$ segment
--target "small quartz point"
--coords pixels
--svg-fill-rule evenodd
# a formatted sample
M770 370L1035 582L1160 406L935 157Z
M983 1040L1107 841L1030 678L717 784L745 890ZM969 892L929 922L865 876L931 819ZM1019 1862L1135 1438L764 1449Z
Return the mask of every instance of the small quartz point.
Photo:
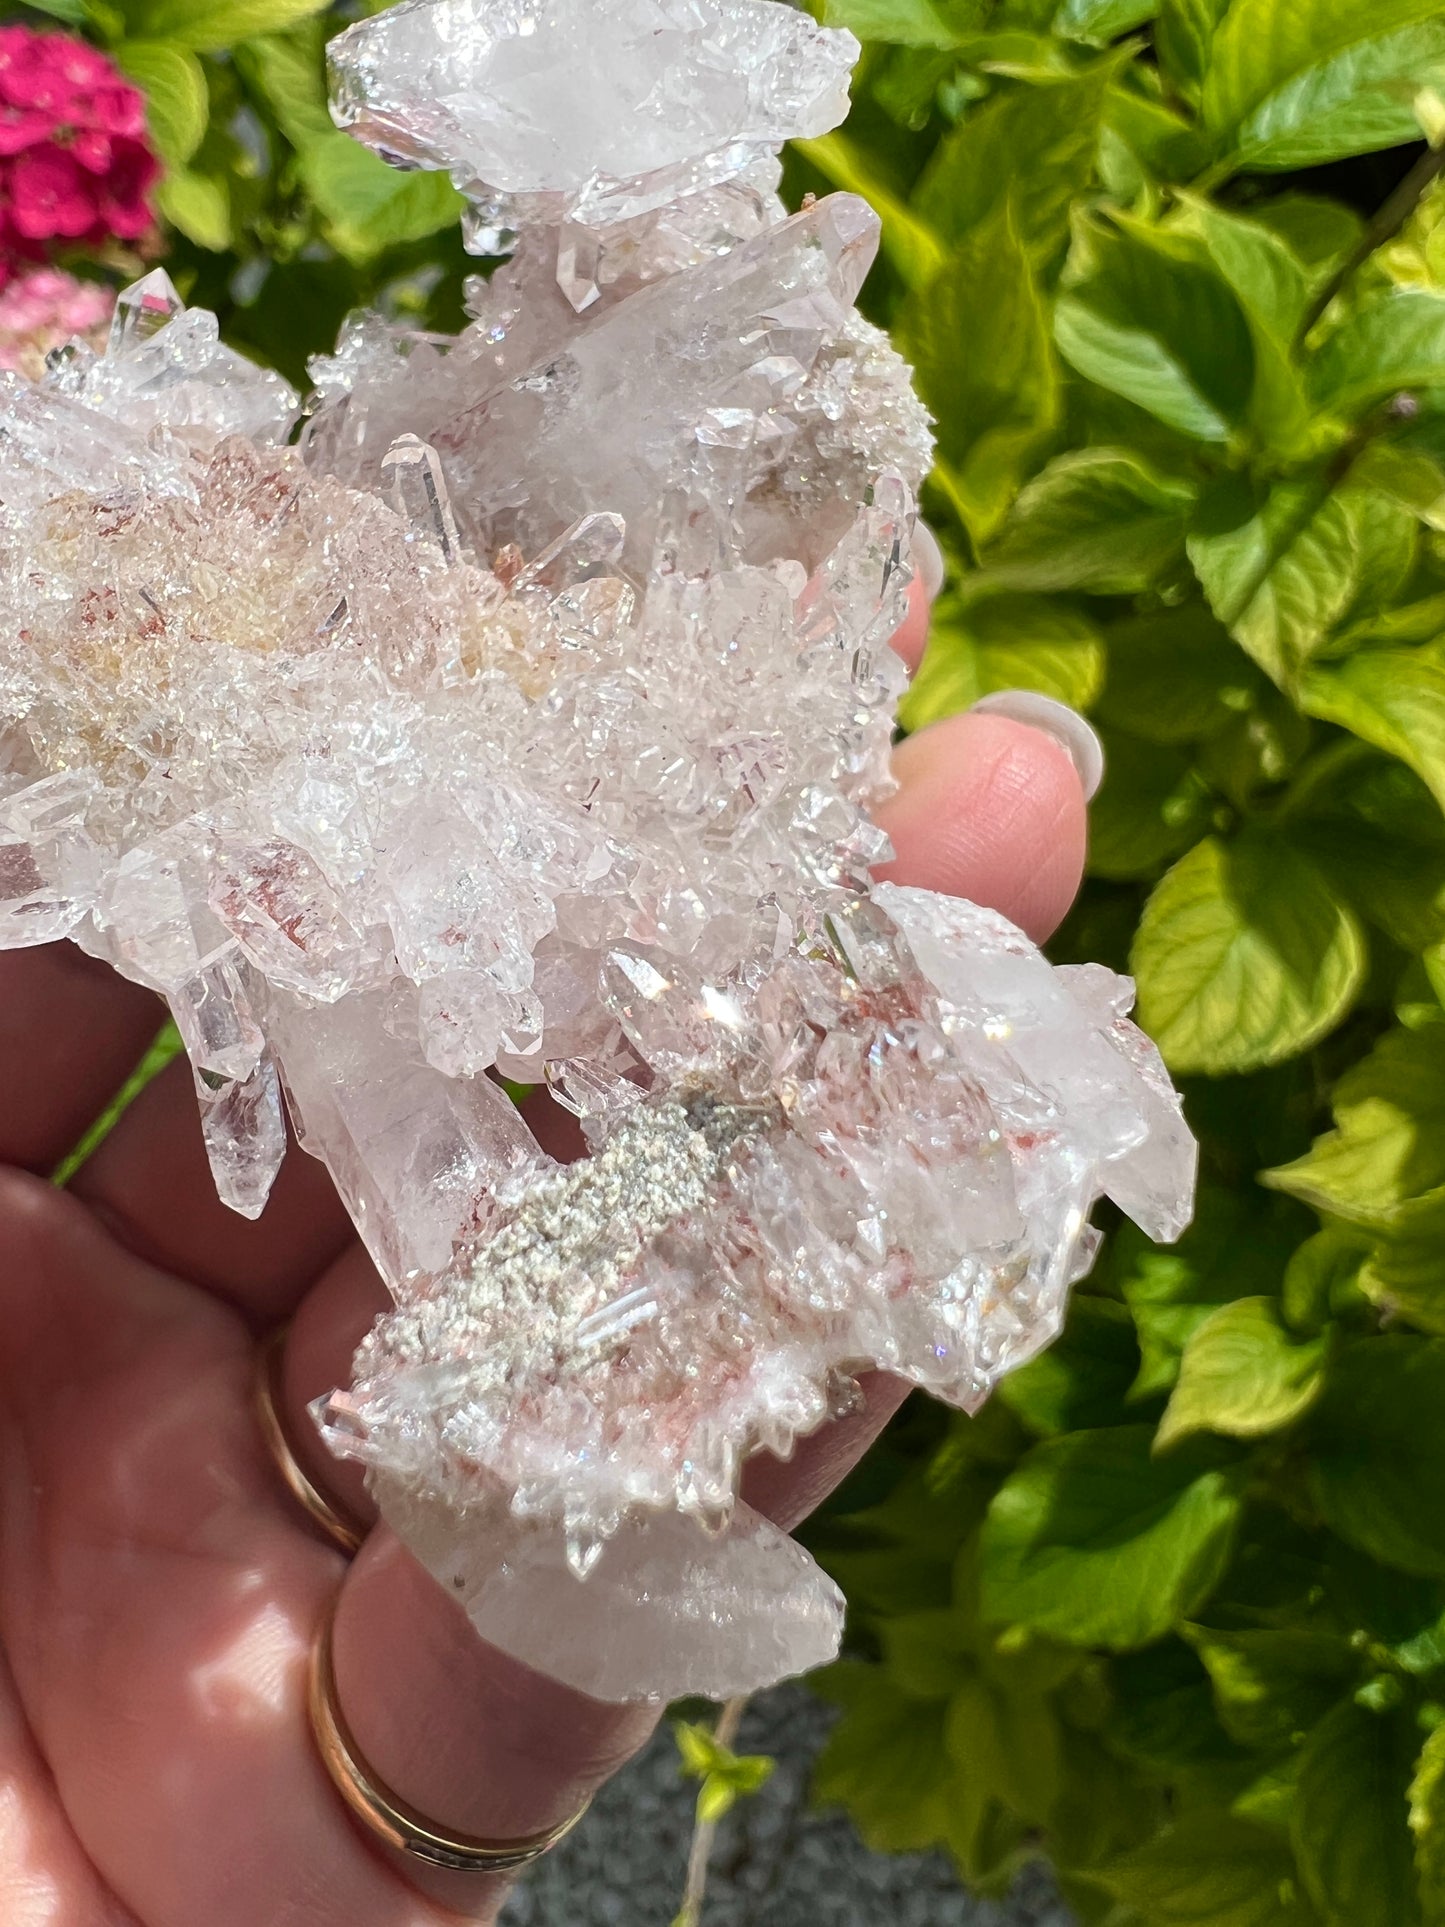
M158 267L118 295L112 320L107 354L119 360L132 356L172 322L185 315L185 305L166 272Z
M196 1069L195 1080L205 1145L221 1201L243 1217L254 1221L262 1214L285 1154L287 1142L278 1075L274 1064L267 1056L244 1078L230 1079Z
M854 308L879 243L877 217L847 193L785 211L777 148L837 123L856 43L768 0L407 0L333 41L336 119L400 164L447 168L470 198L473 239L514 251L468 290L468 325L453 337L360 314L318 363L304 430L291 389L235 352L158 270L122 297L105 354L74 344L36 384L0 377L0 948L70 938L167 1000L186 1046L219 1195L246 1217L261 1212L292 1132L324 1164L394 1300L317 1416L333 1449L364 1464L386 1519L493 1642L586 1693L615 1700L745 1692L828 1659L840 1638L840 1595L804 1551L738 1502L742 1465L759 1448L781 1455L846 1408L856 1373L880 1367L968 1411L1054 1336L1099 1243L1089 1214L1105 1198L1163 1239L1189 1220L1195 1151L1157 1052L1129 1019L1133 986L1098 966L1058 969L992 911L870 879L891 852L872 815L889 793L916 494L931 459L930 427L896 351ZM556 1118L539 1139L501 1079L550 1091L581 1155L558 1162Z
M434 542L449 565L457 559L461 546L444 474L436 451L412 435L404 435L394 443L382 462L383 481L388 497L400 516L419 534Z

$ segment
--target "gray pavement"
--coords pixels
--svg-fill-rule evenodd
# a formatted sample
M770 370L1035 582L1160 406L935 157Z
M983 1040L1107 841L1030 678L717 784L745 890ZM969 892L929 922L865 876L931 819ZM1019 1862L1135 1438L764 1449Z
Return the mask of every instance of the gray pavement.
M780 1763L769 1784L723 1823L714 1857L703 1927L944 1927L1073 1927L1043 1869L1026 1872L1007 1903L979 1900L963 1890L949 1861L940 1855L879 1856L868 1851L840 1813L815 1813L808 1801L809 1770L834 1715L804 1688L790 1684L763 1696L749 1708L738 1744L742 1752L768 1753ZM647 1752L600 1795L586 1821L531 1876L503 1913L502 1927L670 1927L682 1897L696 1786L681 1779L672 1732L665 1725Z

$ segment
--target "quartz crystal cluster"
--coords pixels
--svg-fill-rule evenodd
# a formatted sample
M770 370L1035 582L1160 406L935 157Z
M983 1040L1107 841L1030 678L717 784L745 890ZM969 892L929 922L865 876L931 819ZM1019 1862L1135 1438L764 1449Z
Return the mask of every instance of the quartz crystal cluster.
M853 306L878 241L871 210L843 194L788 215L777 197L779 143L837 121L855 43L770 0L407 0L332 43L336 119L401 166L447 167L473 203L472 240L508 257L470 290L471 325L452 339L360 315L315 370L309 402L229 350L158 272L122 296L105 353L72 343L35 383L0 375L0 945L71 938L166 998L186 1044L220 1194L243 1214L260 1212L292 1128L329 1169L395 1299L320 1417L332 1446L365 1462L387 1518L497 1644L601 1698L742 1691L831 1655L840 1598L802 1550L736 1498L749 1452L786 1452L853 1398L856 1372L882 1366L968 1409L1051 1337L1095 1246L1088 1213L1105 1194L1160 1238L1188 1219L1194 1152L1154 1050L1129 1021L1130 986L1100 968L1056 969L995 913L868 878L888 850L869 813L887 791L913 508L931 440L902 363ZM503 1080L541 1086L578 1121L588 1155L561 1164L534 1137Z

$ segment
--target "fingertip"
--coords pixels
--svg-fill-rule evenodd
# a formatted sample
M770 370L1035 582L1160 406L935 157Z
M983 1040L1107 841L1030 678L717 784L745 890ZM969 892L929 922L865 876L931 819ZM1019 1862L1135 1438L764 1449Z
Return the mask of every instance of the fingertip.
M1079 772L1059 738L999 714L968 712L934 724L899 744L893 764L900 788L876 814L895 846L895 859L878 872L880 878L966 898L1001 911L1037 942L1052 934L1067 913L1082 881L1087 843L1087 811Z
M921 663L927 647L931 617L931 602L922 573L915 575L908 588L909 607L906 618L892 639L892 646L908 667L910 675L916 673Z

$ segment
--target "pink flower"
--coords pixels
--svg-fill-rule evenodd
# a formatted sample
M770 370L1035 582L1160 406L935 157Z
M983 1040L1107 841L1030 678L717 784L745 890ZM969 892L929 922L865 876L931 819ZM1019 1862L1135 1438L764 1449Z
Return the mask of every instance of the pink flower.
M122 85L107 85L97 89L88 100L88 116L90 124L107 134L143 140L146 132L144 99L136 89Z
M155 225L148 197L161 168L147 142L144 98L102 53L69 35L0 27L0 290L24 264L42 261L56 244L79 243L99 248L109 239L139 240Z
M60 237L78 239L87 235L96 224L98 210L93 184L71 155L54 145L31 147L10 164L8 185L15 225L21 234L36 241Z
M0 368L38 379L49 351L76 337L98 351L104 344L114 307L114 290L99 284L83 282L55 269L39 268L0 284Z
M39 110L19 107L5 101L0 101L0 156L10 156L47 137L51 124L49 116Z

